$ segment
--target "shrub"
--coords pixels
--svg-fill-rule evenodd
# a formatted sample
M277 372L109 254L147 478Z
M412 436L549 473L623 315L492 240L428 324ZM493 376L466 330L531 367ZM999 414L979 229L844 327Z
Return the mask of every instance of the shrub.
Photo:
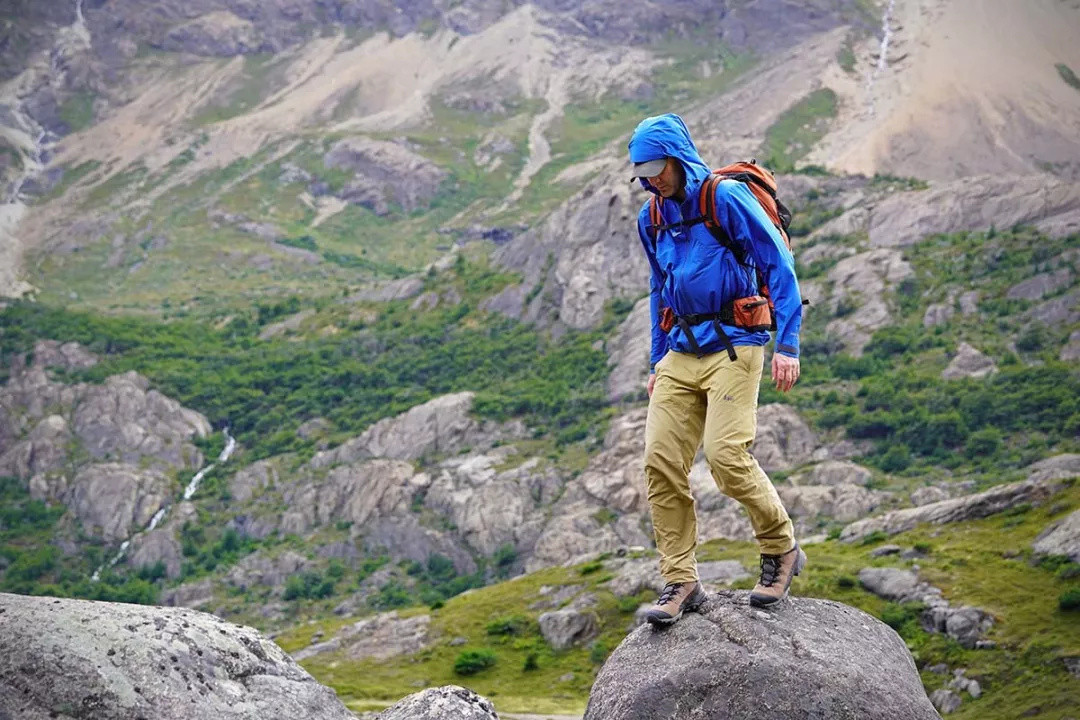
M539 669L538 657L536 653L531 652L526 655L523 665L523 671L527 672L534 671Z
M1080 587L1066 589L1059 597L1059 609L1063 611L1076 611L1080 610Z
M857 583L856 579L847 575L842 575L837 578L836 583L839 588L844 589L850 589L856 587Z
M867 545L883 541L888 539L888 535L882 530L875 530L862 539L861 545Z
M606 659L609 652L609 649L605 643L598 641L591 644L589 653L590 661L595 664L602 664Z
M600 561L593 561L582 566L579 570L579 574L583 576L592 574L602 569L604 564Z
M910 466L911 462L911 455L908 448L905 444L899 443L891 446L884 454L878 463L879 467L886 472L900 472Z
M1002 444L1002 433L996 428L992 427L988 427L981 430L976 431L969 436L965 447L965 455L970 459L974 459L980 457L990 457L997 453Z
M465 676L475 674L493 666L496 664L496 656L491 650L485 649L477 650L466 650L459 654L454 664L454 673Z
M520 636L528 633L531 625L529 618L522 615L513 615L497 619L487 624L485 630L488 635L497 636Z

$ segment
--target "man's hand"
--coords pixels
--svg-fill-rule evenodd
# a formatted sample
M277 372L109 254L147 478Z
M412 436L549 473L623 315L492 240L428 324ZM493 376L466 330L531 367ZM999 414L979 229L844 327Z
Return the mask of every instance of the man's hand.
M653 392L654 387L656 378L656 374L651 372L648 377L646 389L647 389L647 393L650 398Z
M799 359L786 356L778 353L774 353L772 359L772 378L775 384L776 389L785 392L789 391L796 383L800 374L800 363Z

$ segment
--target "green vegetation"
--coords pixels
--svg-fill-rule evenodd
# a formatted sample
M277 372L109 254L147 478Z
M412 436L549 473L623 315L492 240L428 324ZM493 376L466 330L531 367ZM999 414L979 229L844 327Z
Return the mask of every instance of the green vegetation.
M786 110L766 132L766 137L761 152L763 164L775 172L790 172L794 169L795 163L806 155L815 143L826 134L830 120L837 114L837 97L831 89L823 88L813 92Z
M1067 84L1080 91L1080 79L1069 66L1063 63L1058 63L1055 66L1060 76Z
M856 58L854 51L854 38L849 35L845 40L844 45L837 51L837 61L841 68L847 73L853 73L855 68Z
M313 452L313 445L295 435L297 426L314 416L326 417L342 435L356 434L374 422L442 394L478 389L474 409L482 416L500 420L523 416L539 435L549 434L561 445L598 437L606 411L606 357L592 346L599 335L573 332L555 342L528 326L473 310L475 300L497 290L508 278L462 261L448 272L448 278L430 280L457 288L463 302L426 312L412 311L407 300L386 305L372 322L364 314L350 321L346 305L326 309L348 333L305 340L257 340L261 326L302 308L299 299L255 306L254 311L237 312L222 330L191 321L158 322L134 318L107 318L52 309L38 304L17 303L0 312L0 319L8 330L0 340L4 367L12 354L27 352L38 338L77 340L105 359L83 377L99 382L110 375L134 369L147 375L158 389L207 415L216 426L229 425L252 459L293 451Z
M59 117L67 127L69 133L75 133L93 124L94 120L93 104L95 99L95 94L88 91L79 91L66 98L59 108Z
M454 673L464 676L473 675L483 670L493 667L496 663L496 656L491 650L485 649L467 650L462 652L457 658L454 663Z

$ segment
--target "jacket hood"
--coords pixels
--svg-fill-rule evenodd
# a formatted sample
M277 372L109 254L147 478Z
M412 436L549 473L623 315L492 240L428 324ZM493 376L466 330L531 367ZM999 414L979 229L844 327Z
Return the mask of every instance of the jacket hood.
M628 144L631 164L635 164L674 156L681 162L686 174L685 192L688 198L696 196L701 185L711 171L700 156L681 117L675 114L670 113L662 115L646 118L637 126ZM642 187L651 192L656 193L655 189L645 178L639 178Z

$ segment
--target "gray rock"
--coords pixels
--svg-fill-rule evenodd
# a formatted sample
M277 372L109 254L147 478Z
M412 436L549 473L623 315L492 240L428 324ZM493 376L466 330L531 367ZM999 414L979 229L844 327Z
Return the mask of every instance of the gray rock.
M1034 482L1043 482L1080 477L1080 454L1063 454L1047 458L1032 465L1028 469L1029 473L1028 480Z
M858 578L860 583L864 588L878 596L888 600L898 602L915 601L921 598L923 591L930 586L919 581L915 573L910 571L896 568L864 568L859 573Z
M576 645L581 645L595 638L599 633L599 620L596 614L590 611L560 610L544 613L539 618L539 623L542 635L547 643L555 650L564 650Z
M1068 266L1053 272L1038 274L1009 288L1006 294L1007 299L1039 300L1071 285L1074 277L1072 270Z
M168 50L213 56L231 56L262 51L272 51L276 48L269 45L252 22L241 18L229 11L219 10L202 15L190 21L169 30L165 37L164 48Z
M67 490L59 498L70 508L87 532L111 542L126 539L134 532L147 526L152 518L172 496L172 480L159 471L151 469L141 470L135 466L117 463L102 463L83 467L78 471ZM32 494L39 494L37 485L31 484Z
M859 312L832 320L826 327L828 334L840 340L848 351L859 357L874 331L894 321L894 314L886 299L888 295L887 291L913 274L913 270L899 250L880 248L843 259L829 272L828 278L834 288L828 306L831 313L836 314L840 306L857 307Z
M173 607L185 607L195 609L206 607L214 601L215 588L212 580L204 579L196 582L183 584L174 588L167 589L162 592L161 601L163 605Z
M1080 289L1075 289L1065 294L1038 304L1021 315L1022 320L1029 323L1038 323L1053 327L1068 326L1080 320Z
M166 529L162 528L134 537L129 552L128 564L137 569L151 568L160 563L164 566L166 577L173 579L180 577L183 561L182 548L173 529Z
M792 518L808 519L813 518L830 518L843 522L850 522L869 515L890 497L889 493L869 490L861 486L848 484L825 486L780 486L777 491Z
M309 559L289 549L276 555L272 556L259 552L247 556L232 566L224 578L225 582L241 591L256 587L267 587L272 589L276 594L280 594L289 577L302 571L310 565Z
M368 207L377 213L386 213L389 203L396 203L407 213L427 206L438 191L440 185L447 175L446 171L420 155L396 143L376 140L364 137L350 137L338 141L323 158L325 167L353 171L355 176L342 193L345 199Z
M1074 562L1080 563L1080 509L1072 513L1065 518L1052 524L1040 533L1033 543L1032 548L1037 555L1067 556Z
M962 702L961 698L955 693L949 690L939 689L930 694L930 700L938 711L942 714L948 714L954 712L961 706Z
M793 407L781 404L768 404L760 407L758 411L758 433L751 450L760 465L767 471L790 469L809 460L817 444L815 435Z
M957 641L962 646L968 649L973 649L981 636L993 626L993 620L991 616L979 608L967 606L951 610L948 614L945 623L945 633Z
M844 485L867 486L873 478L870 470L853 462L838 460L827 460L812 467L808 473L792 477L792 483L800 485Z
M978 313L978 304L980 297L980 292L976 290L972 290L961 294L958 299L958 303L960 308L960 312L964 315L970 315Z
M359 291L341 301L345 303L370 302L389 302L393 300L405 299L417 296L424 290L424 279L419 276L409 276Z
M343 628L331 639L293 653L293 658L298 662L325 652L344 650L347 657L355 659L367 659L384 660L395 657L417 653L429 646L431 640L429 633L431 616L422 615L401 619L396 612L388 612L364 619Z
M951 303L944 303L940 304L931 304L925 311L922 323L925 328L929 328L946 323L953 317L955 311Z
M449 685L436 688L431 688L409 696L377 715L377 720L499 720L491 702L472 691L459 686Z
M962 341L956 355L942 373L941 378L948 380L970 378L983 378L997 371L996 363L991 359L967 343Z
M1059 355L1059 359L1065 362L1070 362L1080 360L1080 330L1071 332L1067 344L1062 347Z
M840 540L847 542L859 540L876 531L892 535L912 529L921 523L942 524L983 517L1001 512L1022 503L1040 503L1051 497L1063 487L1062 479L1077 474L1063 469L1070 467L1070 460L1044 465L1046 460L1031 467L1032 472L1028 480L992 488L984 492L965 497L942 501L918 507L892 511L876 517L859 520L845 527L841 532ZM1080 456L1058 456L1079 458Z
M750 577L752 576L740 562L733 560L713 561L700 562L697 567L699 579L704 583L727 584Z
M6 649L0 656L0 716L40 720L57 716L57 708L79 708L78 715L125 720L144 718L267 720L307 717L329 720L346 720L352 716L332 690L319 684L272 642L251 628L240 627L192 610L0 594L0 644Z
M883 545L869 552L871 557L881 557L899 554L903 549L898 545L888 544L890 545Z
M594 684L584 720L664 720L686 717L722 717L743 720L762 717L762 684L766 678L801 678L799 683L770 683L768 693L769 713L787 720L852 717L867 720L932 720L938 716L926 696L912 658L900 638L883 623L851 607L825 600L794 598L767 612L749 609L746 592L731 592L712 598L700 613L690 615L663 632L648 626L636 628L605 663Z
M260 340L268 340L273 338L282 336L288 333L298 331L305 320L312 317L316 314L316 310L312 309L308 309L292 315L280 321L268 324L261 330L258 336Z
M947 492L939 487L931 486L925 486L913 490L910 495L912 503L916 506L922 506L946 500L950 497Z
M361 435L346 442L337 448L316 454L310 463L315 469L372 457L390 458L400 460L414 460L430 454L452 453L466 446L476 448L490 447L496 440L515 438L525 435L524 426L519 422L500 424L478 420L471 415L474 393L463 392L439 397L411 409L400 415L377 422Z
M647 297L638 301L627 317L620 326L613 340L607 345L608 365L612 368L607 387L609 400L613 402L626 398L635 398L643 395L649 372L649 361L651 322L649 301Z

